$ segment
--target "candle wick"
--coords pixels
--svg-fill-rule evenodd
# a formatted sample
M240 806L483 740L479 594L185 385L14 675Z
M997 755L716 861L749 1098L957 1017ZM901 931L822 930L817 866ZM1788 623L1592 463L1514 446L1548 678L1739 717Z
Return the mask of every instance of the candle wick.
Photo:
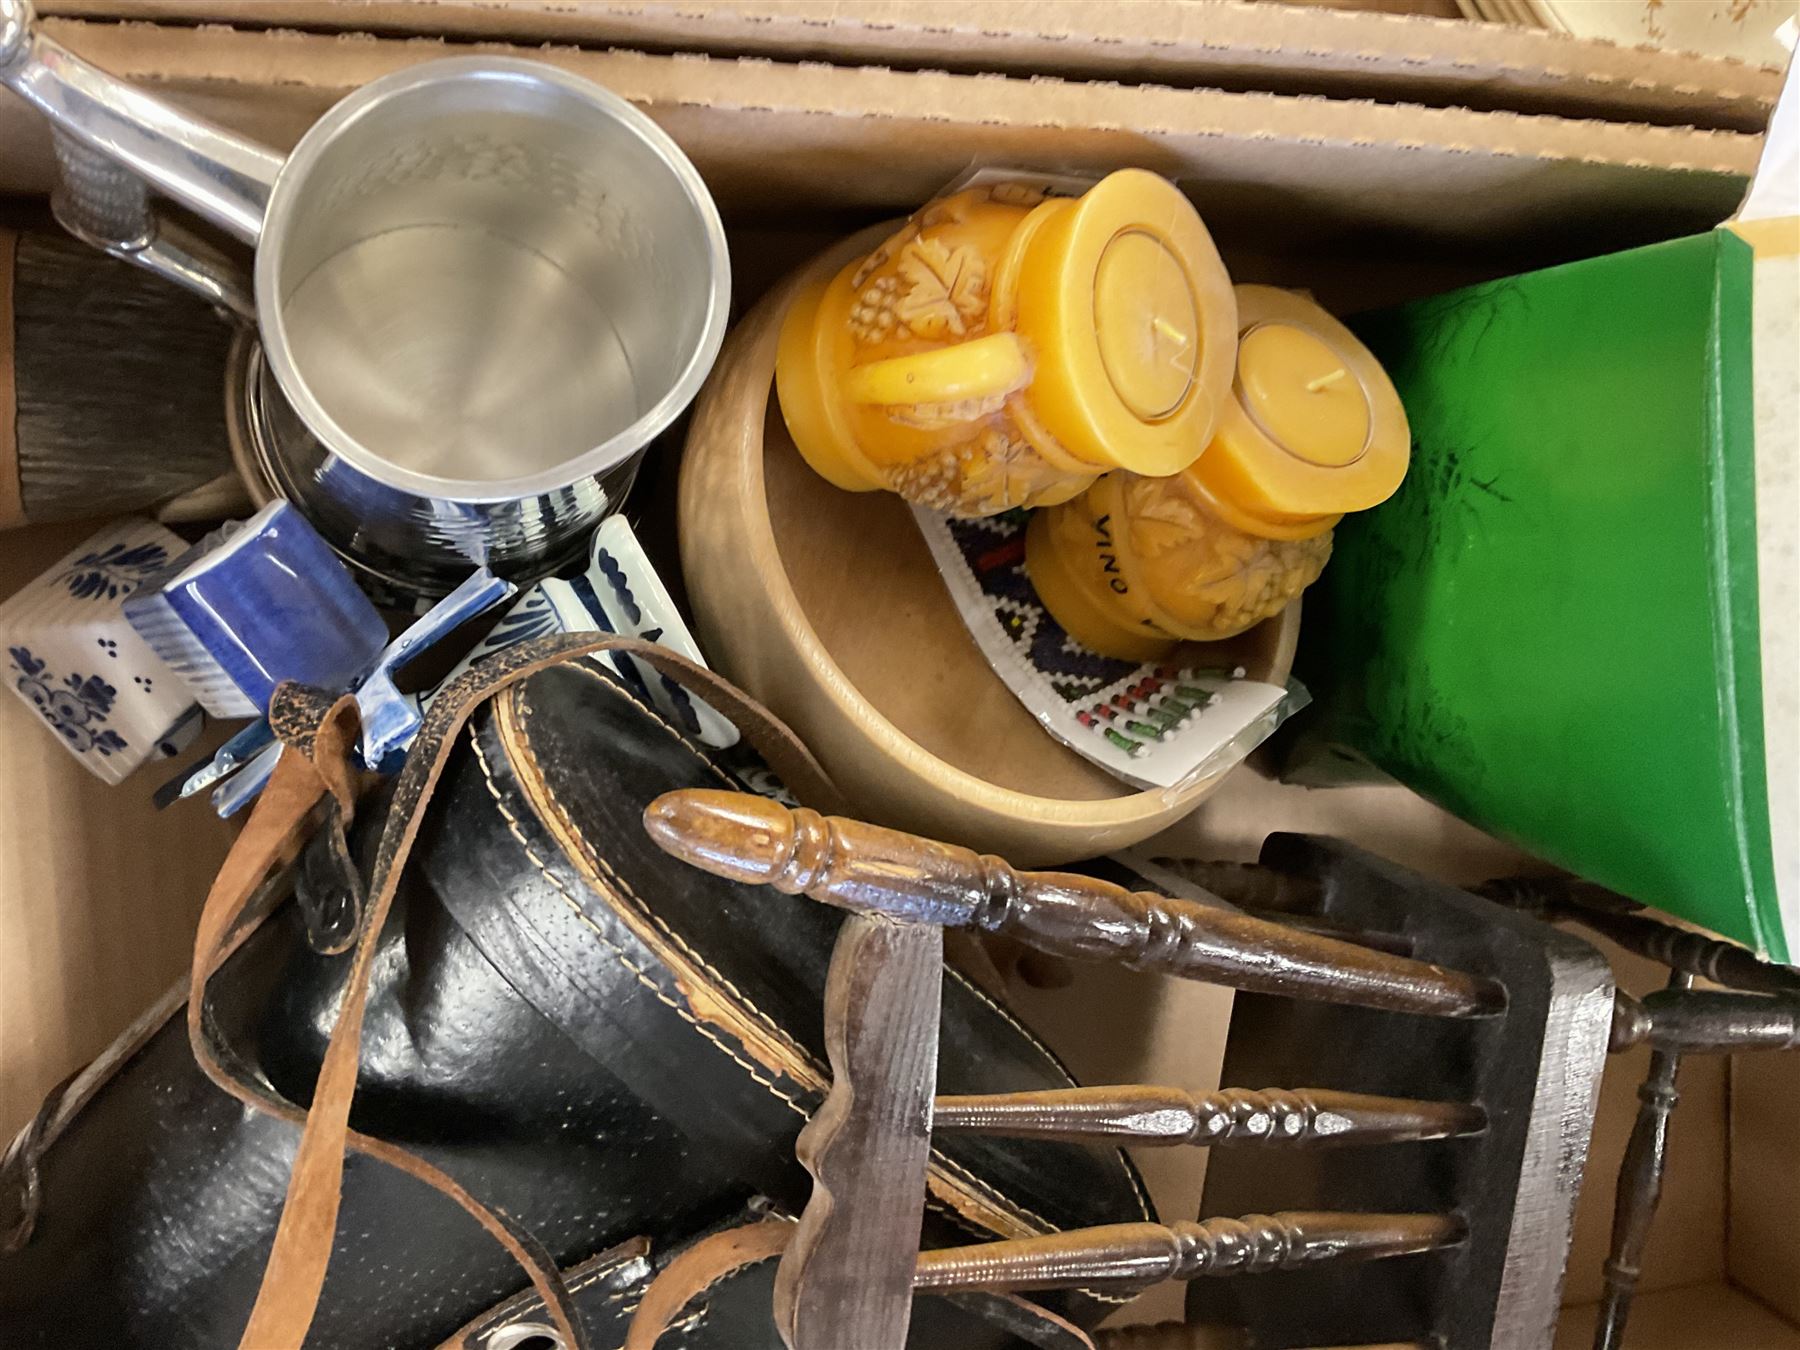
M1159 315L1153 318L1152 327L1155 332L1180 348L1185 348L1190 340L1189 335L1183 332L1165 318Z
M1327 374L1308 382L1305 386L1306 392L1319 392L1336 383L1347 375L1347 369L1339 368Z

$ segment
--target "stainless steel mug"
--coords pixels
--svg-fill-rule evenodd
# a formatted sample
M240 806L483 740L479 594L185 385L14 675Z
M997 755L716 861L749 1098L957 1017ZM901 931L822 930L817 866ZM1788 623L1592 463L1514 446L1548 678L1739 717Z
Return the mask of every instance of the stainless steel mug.
M636 108L592 83L540 63L485 57L435 60L383 77L347 96L314 125L286 158L116 81L37 32L26 0L0 0L0 79L50 117L65 175L58 215L81 236L241 311L253 308L265 367L260 406L274 419L304 428L271 437L271 477L347 557L401 585L426 593L448 589L479 562L511 576L532 576L558 564L625 491L643 449L692 399L721 345L729 297L729 263L719 214L696 170L672 140ZM145 183L256 248L250 297L203 243L171 231L146 208Z

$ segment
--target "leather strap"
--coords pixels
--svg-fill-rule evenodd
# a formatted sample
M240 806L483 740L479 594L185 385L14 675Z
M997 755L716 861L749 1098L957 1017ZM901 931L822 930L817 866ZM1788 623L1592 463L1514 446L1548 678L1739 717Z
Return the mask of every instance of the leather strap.
M664 648L630 638L587 639L562 635L519 645L476 665L443 690L431 706L397 779L382 831L344 993L308 1110L302 1111L222 1055L206 1018L205 984L229 956L242 914L271 870L291 864L317 808L329 798L343 824L349 822L358 792L349 756L358 736L354 701L347 696L322 711L315 692L284 684L271 707L271 720L285 744L276 769L210 891L197 933L188 1014L189 1037L196 1060L213 1082L247 1105L299 1124L303 1130L274 1244L240 1350L300 1350L315 1313L336 1231L345 1151L351 1147L411 1174L455 1200L510 1252L530 1276L570 1350L585 1350L586 1343L563 1282L548 1255L506 1216L481 1204L445 1173L406 1151L350 1129L348 1122L359 1067L361 1030L377 941L392 908L404 866L419 833L426 804L470 715L495 694L556 663L609 650L629 653L686 687L733 721L796 795L828 811L843 799L807 750L780 721L710 671Z
M309 944L318 954L334 956L347 952L357 936L357 927L367 904L363 880L350 849L346 814L334 796L326 800L323 819L301 852L293 879L293 895L305 927Z
M797 1225L787 1220L773 1219L719 1232L690 1246L657 1275L638 1307L622 1350L653 1350L671 1324L711 1287L745 1267L780 1256L792 1237Z

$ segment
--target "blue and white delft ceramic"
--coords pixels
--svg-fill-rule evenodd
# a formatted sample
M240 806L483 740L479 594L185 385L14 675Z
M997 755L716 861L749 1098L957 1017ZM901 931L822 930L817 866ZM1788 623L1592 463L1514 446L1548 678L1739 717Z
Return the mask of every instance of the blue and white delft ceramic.
M474 574L391 644L355 686L364 735L359 749L364 765L387 773L397 770L435 696L478 661L519 643L559 633L613 633L659 643L702 665L706 664L667 591L623 516L605 520L593 536L588 569L578 577L544 579L522 592L482 570ZM214 809L222 816L234 815L257 796L271 776L280 751L259 728L232 740L213 761L185 779L179 790L182 797L211 786ZM630 657L601 654L593 659L609 665L644 700L674 724L714 748L730 748L740 739L735 726L686 690ZM518 594L516 602L480 642L427 694L402 693L394 677L408 662L476 616Z
M396 770L422 721L425 700L420 695L400 692L394 680L407 664L467 622L516 595L518 588L481 568L402 633L379 657L373 669L355 689L362 729L361 752L365 765L385 773Z
M242 770L274 743L274 733L266 717L245 725L218 748L211 759L190 767L186 773L165 783L155 794L153 800L159 810L206 789Z
M130 519L101 530L0 606L0 664L8 683L92 774L116 784L146 761L179 753L198 733L202 720L193 695L183 682L134 631L122 612L123 604L149 577L187 547L177 535L150 521Z
M170 562L125 603L125 614L139 633L190 686L206 711L220 717L254 717L266 711L276 686L286 679L330 689L346 689L373 664L389 639L386 624L339 559L308 522L288 502L276 500L245 521L228 524Z
M575 578L547 578L526 589L508 613L439 685L440 689L481 659L519 643L558 633L607 633L639 638L665 646L701 665L707 664L668 592L623 515L613 515L601 523L591 539L589 567ZM737 743L737 727L687 691L649 667L626 656L602 654L593 658L611 667L637 695L681 729L718 749Z
M376 658L373 668L353 682L362 730L359 753L364 765L388 774L396 771L422 723L424 702L419 694L401 691L395 679L409 663L466 623L517 594L517 586L480 569L410 626ZM212 760L180 783L178 795L184 797L216 784L211 798L216 812L224 818L235 814L263 791L281 751L264 719L257 721L226 742Z

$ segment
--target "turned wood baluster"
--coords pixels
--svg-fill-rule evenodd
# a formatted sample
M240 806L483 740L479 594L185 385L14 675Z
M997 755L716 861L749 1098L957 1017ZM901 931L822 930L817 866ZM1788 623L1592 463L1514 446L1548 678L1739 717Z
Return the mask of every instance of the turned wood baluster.
M709 790L685 790L658 797L644 813L648 832L665 850L697 866L744 882L759 882L858 912L880 914L895 920L985 931L1015 937L1047 952L1076 959L1117 961L1131 968L1206 980L1242 989L1396 1011L1455 1017L1493 1013L1504 1006L1504 991L1492 981L1193 902L1126 890L1111 883L1072 874L1018 872L1000 859L863 823L790 808L757 796Z
M1375 1260L1435 1250L1461 1242L1467 1227L1455 1215L1283 1212L1187 1222L1122 1224L920 1253L915 1288L928 1291L1024 1291L1115 1284L1138 1286L1163 1281L1297 1269L1331 1261Z
M1681 928L1635 911L1630 901L1589 883L1565 878L1506 878L1483 884L1478 893L1549 919L1570 919L1598 932L1629 951L1667 966L1674 972L1666 988L1640 1002L1621 992L1616 996L1610 1049L1616 1052L1647 1041L1654 1048L1647 1075L1639 1090L1640 1106L1617 1182L1611 1249L1604 1268L1604 1293L1593 1341L1596 1350L1618 1350L1622 1343L1654 1215L1661 1196L1671 1114L1678 1102L1676 1079L1682 1054L1790 1048L1800 1044L1800 971L1764 962L1740 945ZM1692 991L1696 977L1739 992Z
M1358 928L1323 918L1254 906L1235 906L1249 917L1272 921L1295 931L1311 933L1402 956L1411 956L1415 948L1413 940L1405 934L1379 932Z
M1680 1053L1729 1053L1800 1048L1800 998L1665 988L1638 1001L1623 993L1616 996L1610 1047L1615 1052L1643 1042Z
M1135 1146L1224 1145L1238 1144L1324 1147L1426 1140L1476 1133L1485 1128L1486 1115L1479 1107L1460 1103L1411 1100L1314 1089L1282 1090L1225 1089L1201 1095L1155 1085L1063 1089L995 1095L938 1097L933 1110L933 1129L1086 1142L1118 1142Z
M1588 883L1556 878L1507 878L1486 883L1476 892L1513 906L1545 912L1547 917L1571 919L1597 931L1629 951L1692 976L1744 992L1777 995L1800 995L1800 970L1765 962L1740 945L1679 927L1631 910L1627 901Z
M918 1233L916 1208L894 1221L870 1195L889 1196L899 1184L924 1189L912 1160L878 1155L898 1134L910 1147L919 1137L912 1111L888 1108L930 1091L931 1063L876 1063L876 1046L913 1043L899 1024L936 997L935 972L908 958L907 933L963 927L1019 939L1053 955L1102 960L1259 991L1437 1016L1480 1016L1504 1007L1504 990L1491 981L1211 906L1140 893L1084 876L1017 872L998 858L741 794L692 789L663 795L645 811L646 830L669 853L720 875L830 902L857 915L836 952L826 1005L836 1086L801 1148L817 1180L795 1259L778 1276L779 1325L794 1350L843 1344L898 1346L905 1321L876 1314L896 1299L867 1299L856 1289L859 1258L910 1251ZM1462 1241L1466 1226L1454 1215L1296 1212L1176 1223L1118 1225L918 1254L913 1287L937 1292L1030 1290L1099 1283L1132 1286L1163 1280L1297 1268L1328 1260L1369 1260L1432 1250ZM1224 1092L1203 1096L1129 1088L940 1099L932 1108L939 1128L1099 1139L1133 1138L1172 1143L1343 1141L1358 1138L1429 1138L1481 1129L1484 1119L1476 1107L1319 1092ZM873 933L890 939L863 952L856 945ZM858 1121L859 1099L880 1109ZM836 1240L832 1224L859 1236Z
M1774 995L1800 995L1800 971L1760 960L1752 952L1733 943L1680 928L1642 915L1582 906L1570 911L1570 916L1631 951L1686 974L1744 992Z
M1322 898L1320 884L1316 878L1279 871L1259 863L1232 862L1158 857L1155 863L1230 904L1241 907L1296 914L1310 914L1317 910Z
M1678 1101L1675 1082L1681 1056L1686 1053L1730 1053L1800 1047L1800 996L1691 990L1692 973L1678 966L1668 986L1640 1001L1620 992L1615 1000L1611 1045L1614 1052L1647 1041L1654 1049L1647 1077L1639 1089L1640 1107L1618 1180L1611 1251L1605 1267L1604 1298L1593 1341L1597 1350L1617 1350L1622 1341L1649 1232L1661 1192L1670 1116ZM1693 947L1714 970L1746 974L1740 963L1723 961L1724 954ZM1772 976L1783 974L1781 967L1761 967Z
M1679 1099L1675 1085L1681 1057L1678 1051L1659 1049L1652 1053L1646 1078L1638 1090L1640 1105L1618 1177L1610 1252L1604 1266L1603 1297L1594 1335L1594 1350L1619 1350L1635 1293L1652 1221L1662 1193L1670 1116ZM1691 984L1693 976L1677 970L1671 977L1669 989L1684 990Z

